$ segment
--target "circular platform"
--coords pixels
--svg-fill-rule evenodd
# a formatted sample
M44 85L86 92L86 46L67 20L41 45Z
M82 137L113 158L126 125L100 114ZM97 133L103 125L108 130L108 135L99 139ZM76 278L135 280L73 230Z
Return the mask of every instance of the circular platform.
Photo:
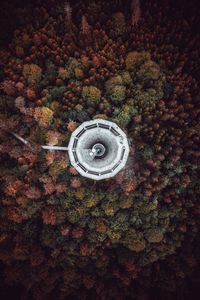
M90 178L94 180L99 180L109 178L115 176L125 165L128 157L129 151L129 147L126 135L115 123L105 120L99 119L88 121L83 123L72 133L68 147L69 157L71 163L82 176Z

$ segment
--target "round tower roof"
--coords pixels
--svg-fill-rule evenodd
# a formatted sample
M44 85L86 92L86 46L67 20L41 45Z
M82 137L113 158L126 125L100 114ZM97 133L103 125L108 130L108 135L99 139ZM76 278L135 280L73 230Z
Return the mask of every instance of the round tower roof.
M115 123L106 120L98 119L94 119L96 120L88 121L83 123L72 133L68 147L69 157L71 163L82 176L90 178L94 180L99 180L109 178L115 176L125 165L128 157L129 151L129 147L126 135Z

